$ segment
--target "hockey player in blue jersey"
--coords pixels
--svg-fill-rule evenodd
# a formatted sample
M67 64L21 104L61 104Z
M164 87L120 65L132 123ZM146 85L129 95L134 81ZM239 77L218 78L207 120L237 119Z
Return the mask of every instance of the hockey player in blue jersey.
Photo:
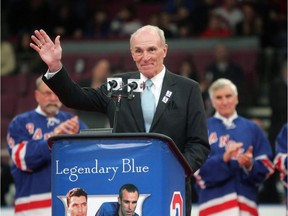
M212 104L216 111L215 115L208 119L209 140L211 151L207 160L199 170L194 174L197 183L196 187L199 199L199 216L211 215L232 216L258 216L257 205L258 186L274 172L273 158L271 146L261 128L255 123L247 119L237 115L236 107L238 103L238 95L236 86L229 79L218 79L213 83L209 89L209 93Z
M16 189L15 206L15 216L29 216L34 215L51 216L51 157L50 150L47 143L47 139L53 135L68 134L73 134L78 133L80 129L86 129L87 127L83 122L79 121L78 117L66 112L60 111L61 103L58 98L42 80L40 76L36 81L35 99L39 105L36 109L16 116L11 122L8 128L7 142L8 150L12 160L11 172L14 179Z
M137 202L139 197L139 193L138 189L135 185L131 184L125 184L120 188L119 193L118 202L106 202L101 205L95 216L138 216L138 214L134 212L137 206Z
M288 158L288 154L287 150L288 146L287 140L288 136L287 137L288 127L288 123L286 123L282 128L277 136L276 140L276 144L275 146L276 148L275 153L276 151L276 156L274 160L274 163L276 168L279 172L280 174L280 178L283 184L285 189L285 194L286 204L288 207L287 195L288 183L287 178Z

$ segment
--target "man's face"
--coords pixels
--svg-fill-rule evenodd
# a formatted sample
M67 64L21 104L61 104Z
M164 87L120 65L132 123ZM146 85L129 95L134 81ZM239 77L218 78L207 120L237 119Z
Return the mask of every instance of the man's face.
M238 97L234 92L229 86L225 86L225 87L218 89L214 91L212 99L212 103L217 112L222 116L228 118L233 115L236 109L236 107L238 103Z
M61 103L59 99L49 87L43 82L42 82L37 90L35 90L35 96L36 100L40 106L42 110L47 116L51 117L55 116L61 107L62 104Z
M134 215L136 207L137 207L137 203L139 195L136 191L134 192L128 192L127 190L123 190L122 195L122 199L118 198L118 202L120 206L119 213L120 216L130 216Z
M141 32L136 35L135 36L131 42L131 51L132 57L135 62L138 69L142 74L148 78L151 78L160 73L163 68L163 63L167 53L168 48L168 44L162 44L162 42L158 34L155 32L150 31L146 30L146 31Z
M68 214L68 215L73 216L87 216L87 201L85 196L79 196L81 197L74 196L72 197L71 197L69 205L67 210Z

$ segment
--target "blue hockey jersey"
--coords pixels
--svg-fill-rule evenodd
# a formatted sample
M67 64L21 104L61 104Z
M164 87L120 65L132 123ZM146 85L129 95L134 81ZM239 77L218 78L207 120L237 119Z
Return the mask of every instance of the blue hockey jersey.
M61 111L53 118L45 116L38 107L36 110L30 111L16 116L11 122L8 128L7 141L8 150L12 160L11 172L14 179L16 189L15 206L15 215L30 215L28 216L35 215L51 215L51 153L46 140L53 135L54 128L74 115ZM85 129L88 127L80 120L79 129Z
M95 215L96 216L118 216L119 214L118 215L119 207L119 203L117 202L106 202L102 204L99 209ZM136 213L134 213L134 216L140 216Z
M257 216L257 204L258 186L274 172L272 149L268 141L260 127L251 121L242 117L236 115L235 119L228 124L221 119L214 117L208 118L209 141L211 149L210 155L203 165L194 175L197 183L196 188L199 198L199 216L213 215L230 216L250 215ZM246 152L249 146L253 146L253 165L251 170L247 170L239 165L235 158L227 163L223 161L223 156L226 146L234 143L239 143L243 144L238 154Z
M284 185L286 194L287 194L288 183L287 178L287 171L288 159L287 144L288 146L287 139L288 123L286 123L282 128L278 135L276 139L276 156L274 160L274 163L277 169L280 173L280 178Z

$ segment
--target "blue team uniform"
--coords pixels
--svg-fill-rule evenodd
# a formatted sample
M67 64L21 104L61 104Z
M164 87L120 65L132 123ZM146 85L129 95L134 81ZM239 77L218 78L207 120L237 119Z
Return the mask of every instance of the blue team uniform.
M260 127L251 121L235 114L233 121L226 122L216 116L214 116L208 119L209 140L211 151L207 160L199 170L194 174L197 183L196 187L199 197L199 216L212 215L230 216L233 215L249 215L258 216L257 205L258 186L274 172L273 157L271 146ZM246 152L249 146L253 146L253 165L251 170L247 170L239 165L235 158L227 163L224 162L223 157L226 146L233 143L242 143L243 145L238 153L240 154Z
M286 123L282 128L277 137L276 138L276 156L274 160L274 163L277 169L280 173L280 178L284 185L286 194L287 194L288 183L287 182L287 166L288 160L287 145L287 137L288 123Z
M102 204L97 212L95 216L118 216L119 207L119 203L117 202L106 202ZM136 213L134 213L134 216L140 216Z
M46 140L53 135L54 128L74 115L61 111L54 117L47 117L41 110L39 106L37 109L16 116L11 122L8 128L7 143L9 153L12 159L12 164L11 171L16 188L15 207L15 216L34 215L51 215L51 153ZM88 127L80 120L79 129L85 129Z

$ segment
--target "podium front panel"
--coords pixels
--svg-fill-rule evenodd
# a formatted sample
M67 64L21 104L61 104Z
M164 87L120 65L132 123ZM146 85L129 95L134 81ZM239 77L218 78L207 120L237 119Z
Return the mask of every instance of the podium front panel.
M151 139L147 138L143 139L132 138L124 139L114 138L72 139L67 138L54 141L52 149L52 211L53 215L66 215L66 193L73 188L81 188L87 192L88 196L88 216L95 214L103 202L117 202L118 195L120 187L125 184L130 183L134 184L139 190L139 197L136 212L137 214L146 216L165 215L184 215L185 203L185 173L183 168L165 141L158 139Z

